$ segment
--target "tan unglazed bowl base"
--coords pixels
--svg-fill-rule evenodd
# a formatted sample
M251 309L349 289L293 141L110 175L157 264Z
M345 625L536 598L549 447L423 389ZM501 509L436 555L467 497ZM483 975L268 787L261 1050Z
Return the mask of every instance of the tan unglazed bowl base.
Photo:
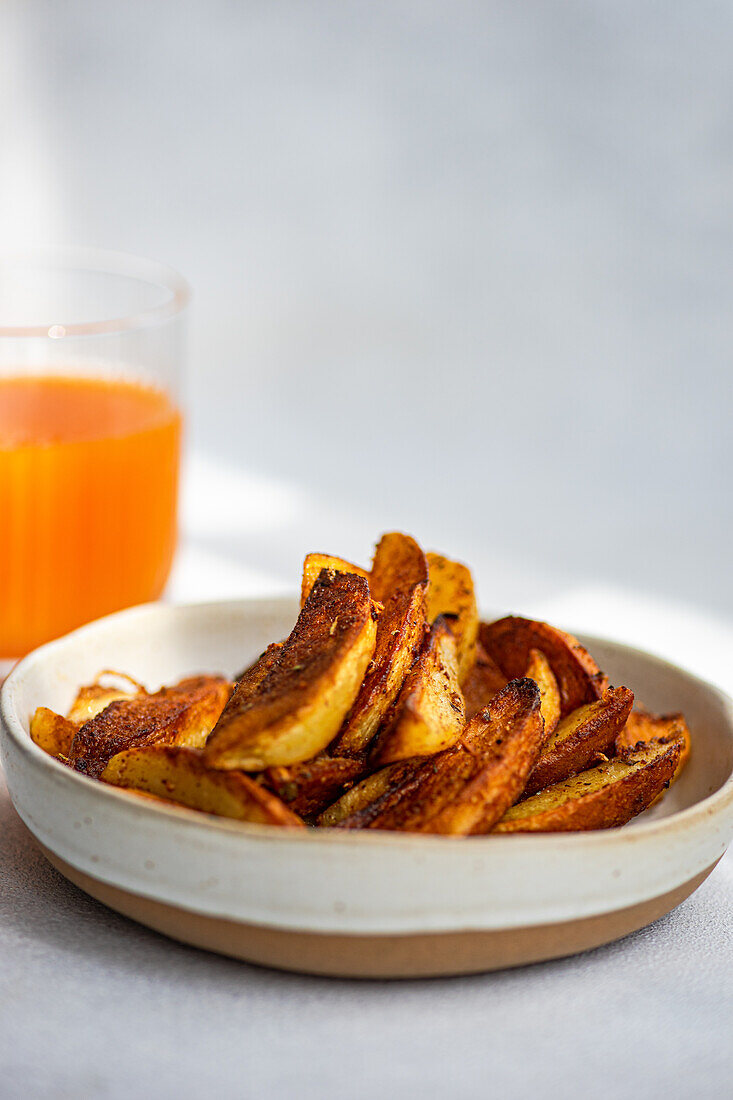
M264 966L303 973L345 978L384 979L431 977L488 972L572 955L615 941L660 919L692 894L714 869L714 864L668 893L632 906L593 917L515 929L392 935L353 935L291 931L198 914L106 884L75 868L40 844L49 862L65 877L89 895L118 912L179 942Z

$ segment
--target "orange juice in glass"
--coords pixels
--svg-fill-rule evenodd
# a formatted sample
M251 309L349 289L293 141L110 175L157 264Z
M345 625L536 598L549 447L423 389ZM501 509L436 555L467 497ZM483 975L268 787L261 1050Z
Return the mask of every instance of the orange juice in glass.
M178 401L188 288L181 278L165 266L119 254L68 250L58 253L0 260L0 661L17 658L36 646L105 613L160 597L169 574L176 542L176 515L181 423Z

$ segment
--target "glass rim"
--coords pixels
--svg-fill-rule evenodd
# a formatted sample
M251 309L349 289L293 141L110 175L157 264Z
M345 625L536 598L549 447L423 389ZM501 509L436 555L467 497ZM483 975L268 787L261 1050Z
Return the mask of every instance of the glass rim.
M161 262L121 251L82 246L60 246L51 248L37 248L0 252L0 269L21 266L54 269L74 269L126 277L164 288L170 292L170 298L159 305L99 321L82 322L66 324L61 318L44 324L14 326L0 325L0 338L26 338L57 339L66 337L120 334L157 325L181 313L190 302L191 292L189 284L175 269Z

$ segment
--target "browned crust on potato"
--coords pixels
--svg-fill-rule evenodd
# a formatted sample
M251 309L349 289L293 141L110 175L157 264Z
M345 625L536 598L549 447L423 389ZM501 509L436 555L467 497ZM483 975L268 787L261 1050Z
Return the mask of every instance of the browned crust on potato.
M383 536L376 549L370 581L372 597L384 606L378 621L374 656L352 709L331 746L331 755L357 755L365 751L401 690L405 678L423 642L426 630L425 597L428 581L427 563L423 552L415 540L401 533L390 533Z
M458 677L462 684L471 671L476 658L476 646L479 624L479 617L472 575L470 569L463 563L449 559L439 554L430 552L426 555L429 572L429 579L426 601L427 620L430 625L441 615L452 616L451 627L456 638Z
M370 575L367 570L346 560L339 557L323 553L308 553L304 559L301 584L301 608L304 604L321 570L325 568L337 572L351 573L369 580Z
M199 811L244 821L275 825L302 826L300 818L273 793L244 773L214 769L207 766L200 750L170 745L154 745L122 752L110 760L102 775L103 781L122 788L130 788Z
M401 532L391 532L383 535L376 547L370 578L370 587L374 599L384 603L396 593L411 593L414 588L419 587L425 592L428 584L428 569L425 554L414 538Z
M81 726L74 737L69 756L70 764L80 772L98 778L111 758L122 751L163 742L170 744L186 744L199 747L221 713L231 690L231 684L221 676L199 676L185 679L175 686L162 689L157 693L113 701L95 717Z
M414 761L402 761L387 766L366 776L342 794L338 800L324 810L318 817L317 824L324 827L335 827L348 818L374 803L389 791L401 789L405 780L409 779L416 766Z
M227 710L242 712L246 710L266 679L275 669L279 663L282 654L284 642L276 642L270 644L256 659L256 660L239 674L227 704Z
M566 715L584 703L600 698L609 683L590 655L575 637L544 622L512 616L490 623L481 623L479 638L486 651L496 662L508 678L523 676L526 670L531 648L539 649L546 655L560 688L562 715Z
M602 698L594 703L583 705L561 720L546 745L526 785L524 795L529 796L544 788L582 771L598 759L598 754L611 753L617 736L624 726L630 713L634 696L628 688L608 688Z
M311 818L327 808L349 787L355 783L364 773L364 764L358 759L321 756L313 760L292 765L268 768L263 774L263 781L286 804L301 817Z
M249 687L234 694L206 743L205 757L212 766L256 771L268 766L293 764L314 757L323 750L336 733L353 704L374 651L376 630L374 609L366 579L352 574L322 570L273 669L252 692Z
M476 647L476 658L473 666L462 686L465 702L466 716L469 720L489 704L494 697L506 686L509 681L497 664L486 652L479 641Z
M533 680L521 679L512 682L481 712L468 724L458 744L422 762L407 762L403 771L392 774L388 789L380 798L338 823L340 828L366 828L464 835L487 831L518 795L539 753L543 734L539 690Z
M656 739L674 738L682 741L679 762L670 783L675 783L689 758L691 749L691 735L684 716L680 713L661 715L634 709L629 715L625 726L619 733L616 739L616 751L621 754L628 749L640 746Z
M677 766L682 748L681 738L670 741L654 741L632 750L626 750L625 754L549 787L510 808L494 828L495 833L578 831L601 829L621 826L649 807L671 780Z
M459 757L462 761L466 756L457 745L433 757L416 761L403 761L389 765L363 780L319 817L319 824L348 829L379 828L400 828L391 820L401 820L400 803L406 803L412 794L420 789L429 774L442 775L446 774L447 763Z
M454 835L474 835L488 832L520 794L541 750L544 737L544 727L537 684L529 678L510 682L482 714L489 719L488 742L481 753L479 769L448 805L426 824L424 832Z
M253 696L267 677L274 669L279 661L283 647L283 642L276 642L270 644L253 662L236 676L232 698L236 696L238 705L242 705Z
M405 680L394 709L394 713L374 740L370 760L371 765L378 767L400 760L429 755L447 748L456 742L465 723L465 708L458 677L456 637L442 614L434 622L421 650Z
M618 752L661 738L680 738L683 743L681 762L689 757L690 745L690 732L683 714L679 713L660 715L634 708L628 716L626 723L616 737L616 747Z

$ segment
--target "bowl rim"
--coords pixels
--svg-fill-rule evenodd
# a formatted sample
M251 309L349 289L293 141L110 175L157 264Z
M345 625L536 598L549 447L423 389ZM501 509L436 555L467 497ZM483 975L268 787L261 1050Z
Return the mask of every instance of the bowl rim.
M658 819L636 824L632 830L622 827L573 833L490 834L468 837L412 834L375 830L306 829L238 821L207 814L189 808L143 798L73 770L44 751L31 739L14 704L14 692L27 671L50 658L69 642L112 622L133 620L154 613L164 616L178 613L225 614L261 605L277 610L296 610L297 593L250 597L214 601L171 603L159 601L138 605L104 616L37 648L16 663L0 688L0 737L12 740L14 747L34 765L47 768L56 781L85 790L90 797L115 800L130 813L153 822L173 821L184 828L202 829L263 842L270 840L318 844L374 845L393 848L461 845L470 839L471 847L513 843L519 850L553 843L568 849L596 849L614 841L637 844L672 831L701 824L733 806L733 770L718 790L685 808ZM578 636L582 643L611 645L682 676L702 690L717 696L725 711L733 738L733 699L724 690L663 657L615 639L583 633Z

